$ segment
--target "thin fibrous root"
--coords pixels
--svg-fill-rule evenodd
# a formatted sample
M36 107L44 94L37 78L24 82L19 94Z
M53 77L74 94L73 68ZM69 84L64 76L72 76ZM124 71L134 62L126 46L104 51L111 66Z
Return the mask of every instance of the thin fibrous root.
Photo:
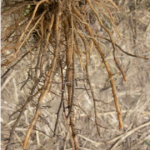
M52 82L51 83L53 76L53 75L56 69L57 65L57 60L59 52L59 48L60 34L60 28L61 28L60 26L61 22L60 24L61 10L61 4L62 3L58 2L58 12L56 16L56 23L55 27L56 39L56 46L55 50L54 57L53 61L52 66L48 73L47 79L45 79L45 82L44 87L46 87L44 91L41 94L38 100L38 104L36 108L36 112L33 119L31 123L31 125L28 130L23 144L23 149L26 149L28 141L34 126L36 122L39 115L39 108L42 101L46 94L48 93Z
M118 117L119 124L119 128L122 129L123 129L123 126L121 114L119 105L118 100L116 93L115 83L112 77L114 76L112 74L110 68L106 60L105 59L104 55L102 51L94 37L94 34L91 28L88 23L86 23L85 19L83 17L80 12L79 12L75 6L73 6L73 10L76 15L80 18L82 22L80 23L82 23L86 26L87 30L89 33L97 50L98 50L104 63L104 64L109 76L112 89L112 91L114 99L115 104Z

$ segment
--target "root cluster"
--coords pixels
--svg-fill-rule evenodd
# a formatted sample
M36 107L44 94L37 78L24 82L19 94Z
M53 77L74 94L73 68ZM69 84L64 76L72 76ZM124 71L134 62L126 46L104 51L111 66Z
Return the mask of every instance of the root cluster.
M20 109L20 113L11 131L7 148L8 148L12 140L12 136L27 105L34 100L36 103L35 108L36 110L30 126L27 131L25 139L23 143L23 148L26 149L31 133L34 129L34 127L41 112L41 105L43 100L48 93L52 93L53 84L56 84L54 80L56 74L59 74L59 80L60 96L61 100L58 109L54 132L54 137L56 134L58 121L60 115L60 109L63 108L63 114L65 122L69 132L72 149L78 150L80 146L78 141L76 128L74 107L77 107L74 101L74 95L76 76L75 64L79 63L81 72L83 73L83 78L88 85L93 102L95 119L94 118L94 123L97 129L97 132L100 136L100 126L97 117L97 108L95 94L89 76L89 69L90 57L93 50L96 50L100 56L103 63L108 74L111 85L115 105L120 129L123 129L122 119L113 76L110 67L105 58L105 55L101 48L101 40L106 40L110 42L112 46L112 50L114 61L118 69L126 82L126 78L124 73L120 66L116 57L116 53L117 45L113 38L111 31L116 32L119 39L120 36L115 24L112 14L112 10L119 10L112 0L38 0L32 1L24 0L19 2L12 0L11 4L4 8L2 16L13 15L16 21L13 23L2 32L2 40L7 41L7 45L3 46L1 51L2 57L2 66L7 68L6 72L1 76L4 77L21 61L27 56L31 59L28 60L29 66L27 70L28 74L28 78L23 85L22 88L29 82L33 81L32 88L29 96L22 108ZM104 32L106 36L98 35L93 27L92 19L98 22L98 26ZM104 19L110 22L111 26L110 30L103 21Z

